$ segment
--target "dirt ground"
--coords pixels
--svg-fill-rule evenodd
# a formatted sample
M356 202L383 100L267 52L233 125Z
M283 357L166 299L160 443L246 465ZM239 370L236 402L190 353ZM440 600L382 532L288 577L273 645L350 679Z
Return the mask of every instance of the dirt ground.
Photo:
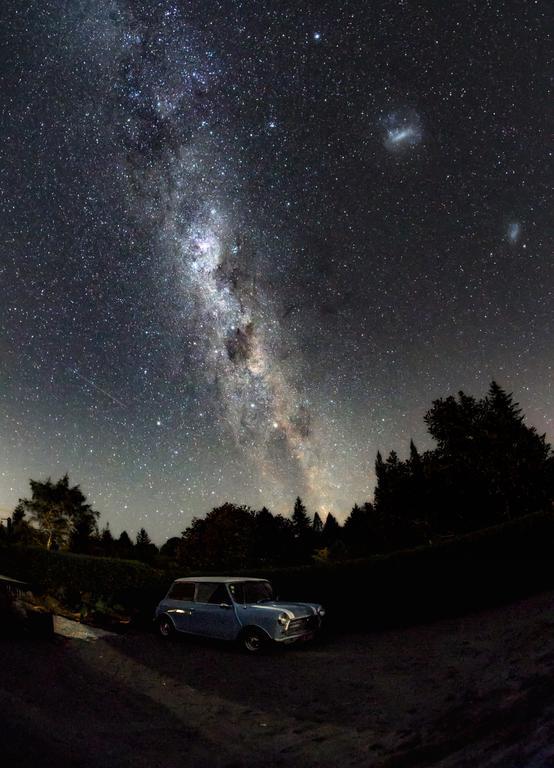
M251 659L230 646L180 638L168 643L153 634L139 633L105 637L93 642L63 638L0 640L0 754L3 766L78 766L151 768L181 766L228 768L263 766L410 766L536 768L554 765L554 592L494 610L402 630L325 637L317 643Z

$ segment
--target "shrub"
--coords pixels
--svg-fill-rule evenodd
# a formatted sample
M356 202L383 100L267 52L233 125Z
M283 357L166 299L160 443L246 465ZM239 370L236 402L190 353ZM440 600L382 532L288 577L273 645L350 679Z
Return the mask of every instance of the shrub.
M73 610L81 610L84 603L91 605L118 606L128 613L136 615L146 613L165 591L167 581L161 573L142 563L132 561L75 554L66 552L54 552L39 548L16 546L0 546L0 573L27 581L37 594L49 594L57 598L62 605Z

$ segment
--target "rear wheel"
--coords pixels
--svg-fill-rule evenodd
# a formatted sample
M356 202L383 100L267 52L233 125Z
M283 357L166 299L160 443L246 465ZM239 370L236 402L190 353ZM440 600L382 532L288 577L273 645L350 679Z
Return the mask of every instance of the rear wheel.
M163 638L168 639L173 636L175 631L174 626L171 620L166 616L161 616L158 621L158 629L159 633Z
M243 650L252 655L259 654L268 648L268 638L262 631L255 628L248 628L243 631L239 640L241 646Z

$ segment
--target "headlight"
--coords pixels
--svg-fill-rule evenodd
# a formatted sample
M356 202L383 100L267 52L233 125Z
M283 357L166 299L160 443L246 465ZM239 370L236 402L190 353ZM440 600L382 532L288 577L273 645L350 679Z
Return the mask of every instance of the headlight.
M319 607L317 611L318 615L321 616L325 616L325 610L323 607Z
M286 628L289 624L289 620L288 616L284 614L280 614L278 618L278 623Z

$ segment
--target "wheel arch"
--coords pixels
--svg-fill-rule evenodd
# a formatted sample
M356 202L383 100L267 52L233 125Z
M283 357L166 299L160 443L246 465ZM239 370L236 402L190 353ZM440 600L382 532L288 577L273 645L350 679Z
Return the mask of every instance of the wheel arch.
M261 633L267 641L271 641L273 639L267 630L259 625L255 624L247 624L241 627L237 635L237 640L241 640L245 636L248 631L254 630Z
M174 621L172 617L169 613L164 611L157 615L155 621L158 626L160 622L162 619L166 619L171 623L174 633L178 631Z

